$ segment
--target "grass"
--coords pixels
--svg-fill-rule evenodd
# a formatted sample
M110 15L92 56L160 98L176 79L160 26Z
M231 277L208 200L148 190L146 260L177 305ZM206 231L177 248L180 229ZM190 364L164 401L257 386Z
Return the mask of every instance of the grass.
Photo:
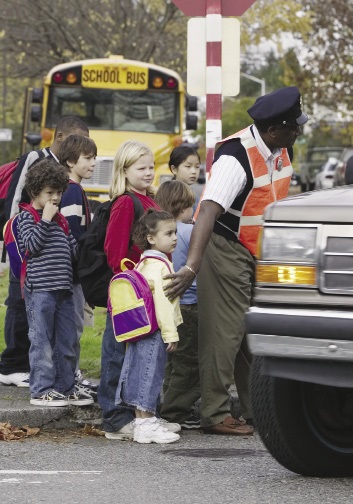
M100 378L101 356L101 345L102 337L105 326L106 310L102 308L96 308L94 311L94 327L85 327L81 339L81 347L80 368L85 377L92 378ZM8 270L5 270L3 276L0 275L0 353L4 350L5 346L4 335L4 323L6 308L4 304L7 295L8 287Z

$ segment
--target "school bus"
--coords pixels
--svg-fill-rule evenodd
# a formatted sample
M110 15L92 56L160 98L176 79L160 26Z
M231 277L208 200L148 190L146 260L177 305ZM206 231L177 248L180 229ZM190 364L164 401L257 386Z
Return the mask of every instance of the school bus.
M58 120L65 115L75 115L86 123L98 149L95 172L92 178L84 183L85 189L89 197L106 199L111 177L114 156L119 146L126 140L135 140L143 142L152 149L155 159L155 186L171 177L168 165L169 154L174 147L182 143L184 129L190 130L197 128L197 116L189 112L197 112L197 99L186 94L184 84L180 76L172 70L152 64L125 59L121 56L113 56L109 58L77 61L61 64L52 68L44 78L43 88L30 88L27 92L25 108L22 152L27 152L29 148L50 146Z

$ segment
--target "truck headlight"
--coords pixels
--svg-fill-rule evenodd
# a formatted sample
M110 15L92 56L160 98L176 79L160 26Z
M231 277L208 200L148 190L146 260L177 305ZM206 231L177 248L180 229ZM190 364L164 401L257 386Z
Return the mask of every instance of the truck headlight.
M262 233L262 242L260 245L260 260L258 261L256 273L256 281L261 284L313 286L316 285L316 251L317 227L309 227L264 226Z

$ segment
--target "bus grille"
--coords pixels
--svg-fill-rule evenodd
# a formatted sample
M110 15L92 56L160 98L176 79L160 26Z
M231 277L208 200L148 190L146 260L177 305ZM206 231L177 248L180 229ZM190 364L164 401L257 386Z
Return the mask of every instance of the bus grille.
M90 179L84 181L84 186L105 186L108 188L110 184L113 166L113 158L101 158L97 157L96 162L95 169L93 175Z
M324 292L334 294L344 294L353 295L353 237L341 237L335 236L333 237L327 237L326 248L323 253L322 284L321 290Z

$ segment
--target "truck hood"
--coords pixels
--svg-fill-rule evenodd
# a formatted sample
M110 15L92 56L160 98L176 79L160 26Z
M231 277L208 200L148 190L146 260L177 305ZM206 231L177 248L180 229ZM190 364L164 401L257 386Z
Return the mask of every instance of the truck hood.
M331 189L309 192L300 194L275 202L267 207L264 214L264 220L269 221L284 222L327 223L325 222L353 223L353 186L342 186Z

